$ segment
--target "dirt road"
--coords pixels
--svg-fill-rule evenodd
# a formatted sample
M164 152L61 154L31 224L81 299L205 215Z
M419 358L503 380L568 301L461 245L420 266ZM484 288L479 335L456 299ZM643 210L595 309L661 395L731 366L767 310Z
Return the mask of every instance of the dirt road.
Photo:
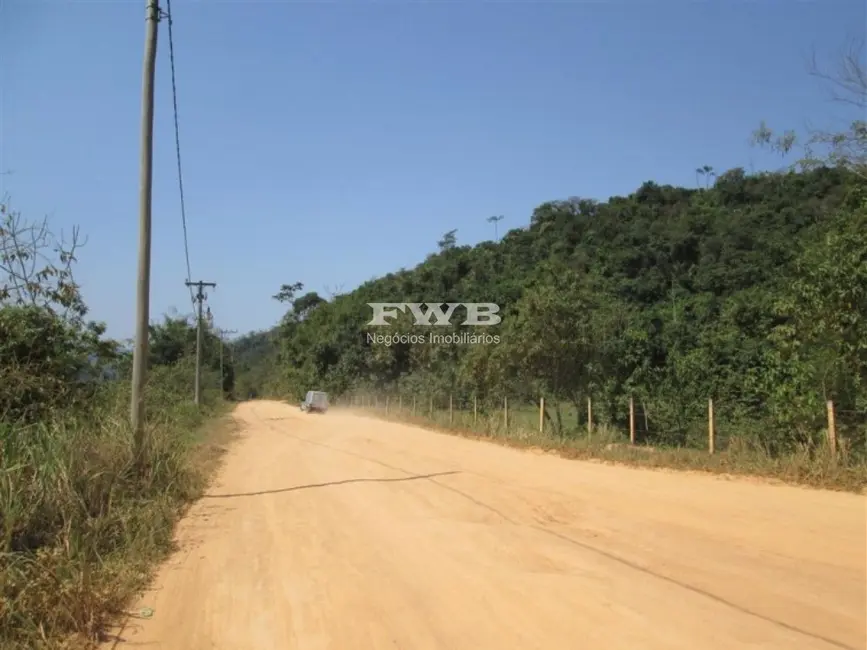
M867 520L865 497L563 460L334 411L318 417L278 403L250 402L237 408L244 429L214 487L180 526L181 549L138 605L155 609L151 620L131 619L114 645L172 650L553 650L864 649L867 620Z

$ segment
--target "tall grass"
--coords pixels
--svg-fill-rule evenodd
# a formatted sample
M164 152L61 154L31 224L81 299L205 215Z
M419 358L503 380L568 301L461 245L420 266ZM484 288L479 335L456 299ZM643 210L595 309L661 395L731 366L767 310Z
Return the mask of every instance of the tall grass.
M128 424L129 394L126 384L107 384L86 410L60 411L34 425L24 427L0 422L0 648L49 648L85 645L98 639L100 631L146 583L155 564L172 550L172 529L187 504L201 494L220 453L220 432L225 442L228 424L207 423L227 409L218 391L205 391L202 408L191 403L191 367L154 368L147 392L148 435L142 463L134 463L131 432Z

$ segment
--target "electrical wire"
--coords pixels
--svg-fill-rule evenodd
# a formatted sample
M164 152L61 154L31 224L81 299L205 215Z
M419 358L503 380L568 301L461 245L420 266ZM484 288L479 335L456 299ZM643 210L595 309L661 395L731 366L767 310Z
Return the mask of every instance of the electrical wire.
M180 204L187 275L187 282L191 282L192 277L189 250L189 244L182 171L178 111L176 75L172 24L173 22L171 4L171 0L166 0L168 29L169 52L170 60L175 140ZM192 287L189 287L191 302L195 312L195 299Z

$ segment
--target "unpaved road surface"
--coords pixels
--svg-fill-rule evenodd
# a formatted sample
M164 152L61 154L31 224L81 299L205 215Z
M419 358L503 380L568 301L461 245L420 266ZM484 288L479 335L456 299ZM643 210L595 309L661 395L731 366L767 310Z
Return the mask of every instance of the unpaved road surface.
M867 612L867 527L864 497L683 474L648 471L563 460L336 411L320 417L274 402L249 402L236 409L244 429L210 493L196 505L179 529L181 552L162 569L152 590L138 604L155 609L152 619L128 621L114 646L180 650L603 650L864 649Z

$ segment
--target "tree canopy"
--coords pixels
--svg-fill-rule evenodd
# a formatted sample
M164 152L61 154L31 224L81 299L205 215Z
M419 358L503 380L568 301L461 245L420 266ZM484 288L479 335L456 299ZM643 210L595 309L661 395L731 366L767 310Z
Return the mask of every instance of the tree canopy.
M833 398L844 413L860 414L867 407L867 195L861 175L841 167L749 175L739 168L716 175L710 167L699 168L708 186L692 189L645 183L632 194L602 202L578 198L541 204L532 214L529 227L508 231L500 242L458 247L448 232L437 252L415 268L390 274L327 301L310 295L295 298L302 285L285 285L279 296L290 308L277 329L241 340L235 347L245 376L261 389L297 393L316 387L338 393L358 388L486 395L510 394L576 403L592 394L600 416L617 422L626 416L623 403L629 396L643 403L651 435L675 444L686 444L702 430L707 397L715 398L737 430L771 449L812 441L821 429L824 400ZM493 302L501 305L502 324L486 328L502 337L499 345L437 345L410 342L384 346L368 342L369 302ZM408 319L397 319L389 333L418 332Z

